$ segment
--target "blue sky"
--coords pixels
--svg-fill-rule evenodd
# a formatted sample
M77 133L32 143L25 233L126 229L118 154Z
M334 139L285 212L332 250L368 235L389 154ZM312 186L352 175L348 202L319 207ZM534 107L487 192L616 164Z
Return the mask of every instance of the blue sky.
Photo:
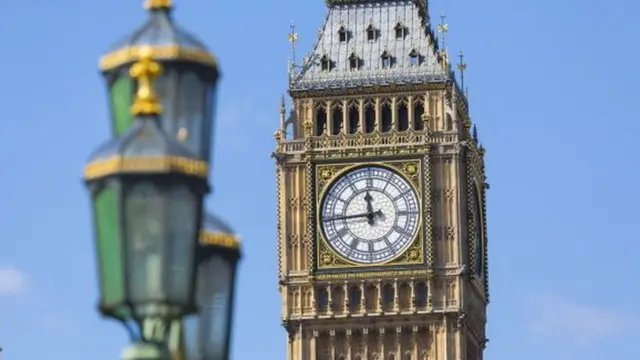
M487 360L532 359L592 360L631 358L638 331L640 283L633 265L640 251L637 234L640 173L640 162L634 151L640 129L637 111L639 72L635 63L640 26L637 21L638 5L628 0L535 0L506 1L432 0L432 18L446 10L452 56L462 49L467 55L471 113L487 151L489 240L492 301L489 311ZM81 169L89 153L109 136L105 89L97 70L97 59L110 44L142 22L144 15L138 0L84 1L76 0L38 1L3 0L0 15L0 85L0 163L3 168L0 237L0 341L6 360L22 360L50 357L71 360L104 360L117 358L127 338L119 325L101 320L95 310L97 291L88 196L81 182ZM291 20L298 22L301 54L309 50L326 11L323 0L219 1L176 1L178 22L200 36L220 58L223 74L220 90L213 180L216 193L209 206L225 216L244 237L245 253L240 275L233 350L235 359L285 359L285 335L280 326L280 306L276 279L275 198L272 134L278 124L278 101L286 86L286 68L289 45L285 38Z

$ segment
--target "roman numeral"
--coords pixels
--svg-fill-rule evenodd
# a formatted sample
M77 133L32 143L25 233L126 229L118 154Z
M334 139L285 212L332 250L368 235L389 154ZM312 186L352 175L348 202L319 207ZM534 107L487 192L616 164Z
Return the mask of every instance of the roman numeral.
M393 200L394 202L403 197L407 194L411 192L411 189L408 189L404 191L400 193L400 194L393 198Z
M397 214L401 216L413 215L417 215L418 213L418 211L416 210L402 210L397 212Z

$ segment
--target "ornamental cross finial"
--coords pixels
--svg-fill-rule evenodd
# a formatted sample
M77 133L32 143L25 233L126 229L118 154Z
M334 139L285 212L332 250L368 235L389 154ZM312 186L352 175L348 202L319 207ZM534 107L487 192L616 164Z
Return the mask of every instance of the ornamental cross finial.
M160 115L162 108L153 89L153 81L161 74L162 70L161 64L153 60L152 55L152 51L150 47L144 47L140 49L139 60L131 66L129 72L131 76L138 81L138 88L134 102L131 109L134 116L141 115Z
M295 24L292 22L290 26L290 31L287 37L291 45L291 58L289 61L289 82L292 82L296 68L296 44L298 39L298 35L295 30Z
M144 8L148 10L155 9L171 9L172 7L172 0L146 0L144 4Z
M439 25L437 27L438 31L441 35L441 37L442 47L445 48L445 38L446 34L448 31L448 24L445 23L446 16L443 13L440 17L441 21Z
M290 31L288 35L288 40L291 44L292 58L293 65L296 61L295 53L296 49L296 44L298 39L298 35L296 31L294 30L296 29L295 24L292 23L290 26Z
M459 64L458 62L457 67L460 71L461 88L464 89L464 73L467 67L467 65L464 61L464 55L462 51L461 50L458 56L459 58Z

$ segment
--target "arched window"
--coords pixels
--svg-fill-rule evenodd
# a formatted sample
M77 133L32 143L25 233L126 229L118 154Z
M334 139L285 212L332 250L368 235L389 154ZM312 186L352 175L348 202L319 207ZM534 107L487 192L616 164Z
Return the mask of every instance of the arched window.
M423 130L424 128L422 118L422 116L424 112L424 106L422 102L423 101L415 101L413 104L413 121L414 129L417 130Z
M383 300L386 308L389 309L393 306L395 295L395 293L394 288L392 284L385 284L383 287Z
M323 55L320 60L321 70L324 71L330 71L332 67L332 63L330 59L325 55Z
M367 27L366 31L367 35L367 40L373 42L371 41L375 41L377 38L377 29L371 24Z
M410 63L413 67L414 66L420 65L420 61L421 59L419 54L414 48L409 54Z
M415 305L417 309L425 308L427 304L427 296L428 296L426 283L422 282L420 282L415 285Z
M398 22L394 28L395 32L395 35L396 39L401 40L399 39L404 39L407 33L407 30L405 26L399 22Z
M349 122L348 131L351 135L357 132L359 128L359 113L358 104L355 102L351 102L349 106L348 113L348 122Z
M316 129L315 134L318 136L323 134L327 124L327 113L325 108L323 105L319 105L316 109Z
M343 27L345 26L341 26L338 31L339 41L342 42L348 42L349 38L349 32Z
M385 50L382 54L381 57L381 64L383 69L391 68L393 65L393 60L390 54Z
M405 101L404 100L400 100L397 104L397 112L398 130L400 131L404 131L408 130L409 126L409 118L407 105Z
M349 69L353 71L356 70L358 70L360 67L360 59L354 54L356 53L351 53L351 55L349 57Z
M387 132L391 130L392 128L392 108L390 102L387 100L381 104L381 109L380 107L381 112L382 130L383 132Z
M375 121L375 109L374 104L370 101L368 101L365 105L364 113L365 121L365 131L366 133L370 133L374 132L376 124Z
M316 291L316 300L317 310L319 313L323 313L328 311L328 293L326 289L327 288L317 288Z
M362 297L361 290L358 286L351 286L349 290L349 300L350 310L355 311L359 309L360 309L361 301Z
M339 134L342 130L343 118L343 107L339 104L335 104L332 110L332 134L335 135Z

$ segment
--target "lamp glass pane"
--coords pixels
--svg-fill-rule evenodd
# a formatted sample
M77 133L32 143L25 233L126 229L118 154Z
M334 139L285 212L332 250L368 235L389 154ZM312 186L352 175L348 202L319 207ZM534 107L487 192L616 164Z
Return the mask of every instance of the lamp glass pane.
M195 250L200 223L198 214L201 204L196 196L192 193L187 185L177 185L170 191L170 215L167 220L168 224L167 262L165 267L167 283L167 289L169 300L178 304L187 305L193 304L193 279Z
M127 241L127 270L130 299L134 304L138 304L150 301L165 300L166 290L163 285L163 278L164 258L163 254L166 230L165 226L166 196L160 187L148 182L141 182L132 186L125 195L125 222Z
M124 299L124 290L122 247L122 242L120 236L119 209L116 189L105 187L96 196L94 200L94 212L96 228L97 245L96 249L98 256L101 296L101 302L103 306L115 305L121 303Z
M215 113L217 97L216 96L216 85L211 85L207 87L207 90L204 95L205 97L205 107L204 116L206 127L202 134L203 138L203 142L205 145L204 152L207 157L206 159L211 162L212 155L211 152L211 145L215 138L214 137L216 127L215 118Z
M229 332L230 311L233 287L233 265L221 255L215 254L201 265L198 276L198 303L200 307L200 318L198 339L199 347L204 359L211 360L226 360Z
M206 157L202 134L207 130L204 126L204 96L206 89L197 74L193 72L182 73L180 80L180 96L181 100L178 106L178 127L177 131L186 131L186 137L177 137L189 150L203 159L208 161L208 155Z
M113 129L116 135L120 135L129 129L133 122L133 117L131 113L131 109L133 92L133 82L127 73L126 75L119 75L112 85L110 91L111 108L113 123Z

